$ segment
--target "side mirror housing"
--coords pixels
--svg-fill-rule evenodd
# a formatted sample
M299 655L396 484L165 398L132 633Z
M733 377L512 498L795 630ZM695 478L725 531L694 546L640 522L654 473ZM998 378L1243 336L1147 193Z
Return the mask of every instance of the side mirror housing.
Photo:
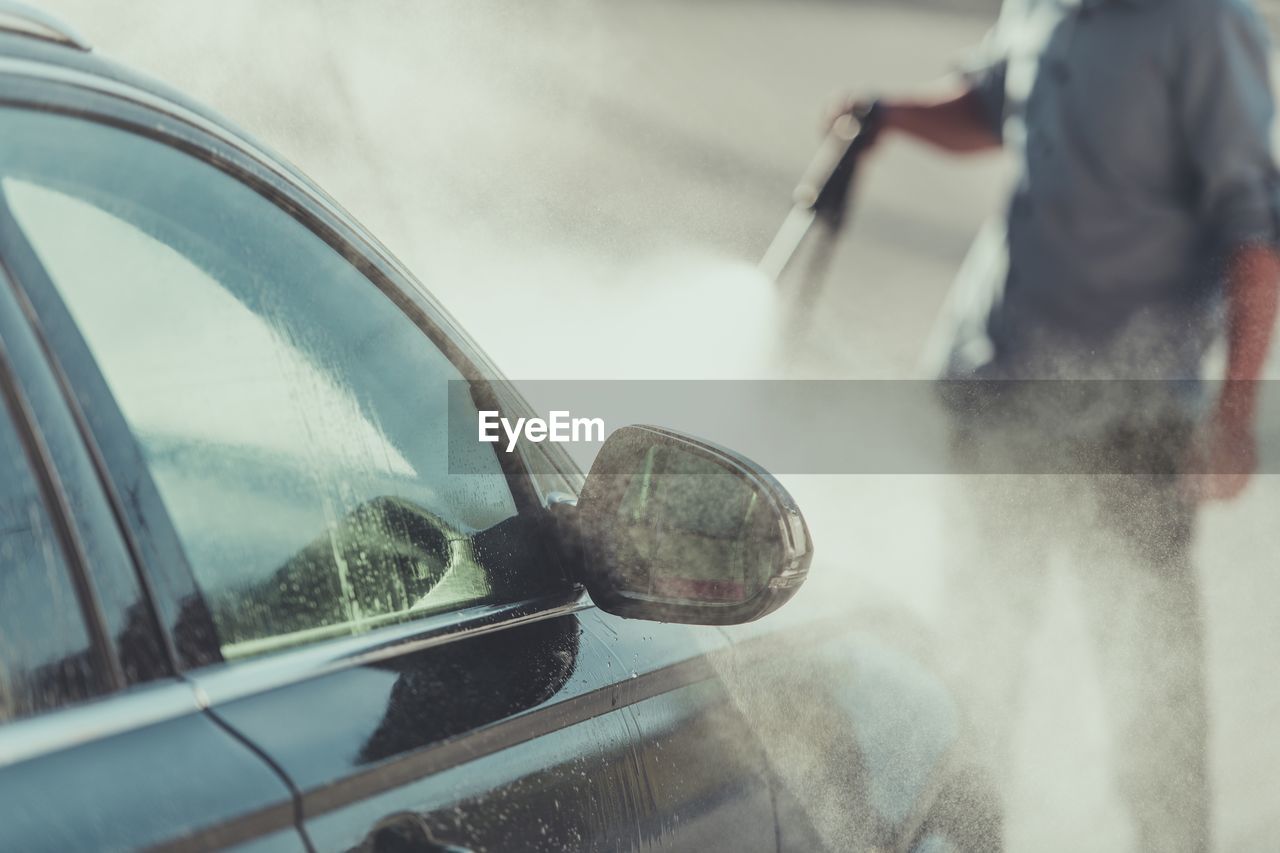
M737 624L759 618L783 605L799 588L807 574L813 551L807 524L791 496L767 471L744 457L699 439L653 426L630 426L615 431L602 447L588 475L577 509L581 579L597 606L618 616L668 622L714 625Z

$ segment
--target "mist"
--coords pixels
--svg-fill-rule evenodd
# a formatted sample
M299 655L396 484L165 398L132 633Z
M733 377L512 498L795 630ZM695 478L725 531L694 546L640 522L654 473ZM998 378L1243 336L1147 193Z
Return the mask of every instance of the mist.
M846 86L869 91L916 85L944 74L991 22L986 12L836 3L555 0L534 4L490 0L221 2L51 0L43 4L87 34L101 53L149 73L218 110L303 169L388 245L514 379L633 378L914 378L954 274L980 224L999 207L1011 165L999 156L959 164L904 142L885 145L859 188L852 223L804 340L781 340L782 298L753 266L787 210L791 188L818 141L818 116L831 93ZM1214 833L1220 850L1270 850L1279 831L1280 741L1272 732L1280 701L1272 662L1280 658L1280 531L1278 478L1260 475L1241 500L1202 512L1195 554L1205 619ZM1006 837L1013 850L1126 850L1134 834L1110 780L1108 723L1080 597L1091 594L1060 555L1053 557L1029 646L1003 650L1025 661L1026 687L1013 738ZM806 514L817 548L809 581L788 609L794 620L834 596L854 611L874 604L899 607L932 628L949 616L943 581L955 558L954 476L844 476L782 477Z

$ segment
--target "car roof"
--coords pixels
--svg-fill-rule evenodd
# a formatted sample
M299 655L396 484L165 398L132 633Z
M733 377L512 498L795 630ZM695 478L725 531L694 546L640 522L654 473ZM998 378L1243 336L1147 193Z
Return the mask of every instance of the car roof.
M223 116L185 95L176 89L106 58L96 52L23 32L19 33L0 29L0 73L5 72L5 60L46 65L53 69L65 69L123 84L192 113L231 132L260 149L269 150Z
M88 41L84 38L69 25L46 12L42 9L17 0L0 0L0 29L23 34L28 36L66 44L85 51L91 49Z

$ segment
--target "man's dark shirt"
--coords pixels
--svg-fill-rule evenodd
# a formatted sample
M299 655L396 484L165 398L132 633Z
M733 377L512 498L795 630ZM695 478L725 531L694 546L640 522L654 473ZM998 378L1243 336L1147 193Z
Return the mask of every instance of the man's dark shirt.
M947 374L1034 377L1197 378L1205 351L1221 327L1220 294L1224 259L1244 242L1277 240L1280 195L1270 138L1274 108L1269 76L1269 47L1264 25L1248 0L1008 0L968 78L991 124L1020 161L1021 174L1008 209L1004 247L966 266L957 335Z

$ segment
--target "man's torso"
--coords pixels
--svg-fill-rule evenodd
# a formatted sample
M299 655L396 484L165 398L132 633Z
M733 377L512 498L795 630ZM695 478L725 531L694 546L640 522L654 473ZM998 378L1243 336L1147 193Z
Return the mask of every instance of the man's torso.
M995 360L983 367L992 374L1037 377L1193 377L1217 326L1217 277L1220 265L1197 204L1197 170L1185 143L1186 119L1179 108L1176 88L1186 84L1184 62L1195 41L1188 38L1207 0L1008 0L993 35L1007 59L1003 132L1006 147L1020 159L1021 174L1007 213L1007 268L981 270L991 280L977 284L995 290L985 328Z

